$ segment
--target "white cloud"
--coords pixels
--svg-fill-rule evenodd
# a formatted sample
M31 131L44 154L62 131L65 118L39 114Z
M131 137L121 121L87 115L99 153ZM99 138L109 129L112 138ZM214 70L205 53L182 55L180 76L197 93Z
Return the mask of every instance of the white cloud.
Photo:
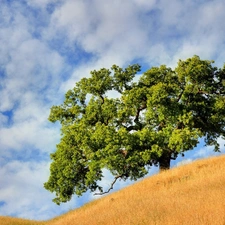
M13 115L11 115L11 124L5 126L0 129L0 137L1 149L4 150L2 154L4 155L4 151L7 155L10 153L6 149L14 149L14 151L21 151L25 148L28 150L27 154L32 154L33 148L38 149L43 153L49 152L54 150L56 144L59 140L59 131L60 127L56 123L55 125L51 124L47 120L49 113L49 105L44 105L44 103L37 97L35 93L30 92L26 92L23 96L18 107L13 110Z
M37 121L33 121L29 122L23 122L15 124L12 128L4 128L0 130L0 136L1 134L0 141L1 145L2 155L9 155L9 150L13 151L11 157L16 157L20 151L23 156L22 151L26 152L24 158L28 157L28 156L33 154L32 152L38 149L39 153L48 153L54 151L55 147L55 144L59 142L59 127L54 129L54 126L50 128L45 126Z
M36 39L31 39L24 41L19 44L16 49L10 49L9 47L10 53L10 59L5 67L6 73L9 79L13 78L16 84L10 84L16 86L8 87L15 90L14 88L21 88L25 89L30 87L39 89L39 90L44 88L48 85L53 85L58 83L52 83L58 81L53 79L53 76L59 73L63 66L63 61L61 57L55 52L51 52L45 45L45 44ZM8 83L4 84L7 86ZM33 91L38 91L34 89Z
M3 154L10 154L8 149L13 150L20 151L24 148L30 148L31 153L33 148L40 149L41 152L48 152L53 149L53 145L59 138L59 131L55 129L53 125L50 129L47 120L50 106L61 99L63 94L58 93L59 86L61 83L61 74L66 65L63 59L55 50L51 50L46 43L32 36L32 28L28 18L25 17L21 11L24 10L21 5L13 5L12 9L5 6L2 10L7 16L4 17L4 23L0 25L0 33L3 43L0 47L0 63L1 64L5 75L1 77L0 93L2 101L0 101L0 111L6 113L1 115L1 122L3 125L0 130L0 137L1 149L5 150ZM8 111L12 111L9 116ZM11 19L13 22L9 23Z
M79 39L82 39L84 33L89 32L91 31L92 27L92 25L95 21L93 17L92 16L92 11L93 11L91 7L87 7L89 6L89 2L87 1L80 1L82 0L73 1L67 0L59 7L55 10L51 17L51 20L50 29L44 32L44 36L47 38L51 39L53 36L58 35L66 35L66 37L65 41L66 41L71 44L74 40L79 41Z
M188 158L183 160L182 160L177 163L176 166L180 166L188 164L194 161L192 160L194 159Z
M153 9L157 2L156 0L133 0L133 2L134 2L136 6L140 7L141 10L147 11Z
M7 125L8 117L4 115L1 113L0 114L0 126L3 126L1 127L5 126L6 123Z
M7 203L0 207L1 214L6 215L16 215L23 218L36 218L41 220L50 218L69 209L67 205L56 206L52 201L53 195L50 195L43 187L43 183L47 180L49 163L43 162L29 162L11 161L4 165L4 167L0 169L0 201Z
M201 148L197 151L196 152L193 157L198 158L205 158L207 157L219 155L225 153L225 140L221 138L220 139L219 137L218 142L220 146L220 152L216 152L214 151L214 147L212 146L205 146Z
M1 78L1 84L0 95L5 100L0 102L0 111L4 111L11 110L17 102L18 103L23 97L24 93L28 90L35 92L42 91L46 88L44 97L42 94L41 98L50 98L49 93L50 95L52 88L57 89L60 81L59 77L62 70L65 65L61 56L57 52L53 51L44 43L37 39L32 37L30 33L30 26L26 20L26 18L18 12L13 16L9 9L5 9L15 22L9 27L4 27L0 29L0 35L2 39L2 43L0 47L0 65L2 65L2 69L5 73L3 78Z
M56 4L60 2L60 0L26 0L26 1L29 6L36 7L44 9L50 4Z
M51 18L53 30L52 36L62 30L64 30L68 36L71 43L78 43L83 47L85 51L96 53L104 59L108 52L115 54L115 56L120 57L125 54L128 58L130 53L141 55L141 51L143 51L147 38L145 35L144 29L141 22L138 18L137 10L135 5L129 3L116 1L110 3L106 1L97 0L93 2L75 1L68 1L55 11Z
M221 63L221 57L217 57L221 54L219 49L223 48L224 44L224 38L225 32L223 23L221 23L225 18L225 16L223 12L225 8L224 4L220 1L216 1L212 2L208 2L205 4L203 4L195 9L193 14L190 15L190 23L186 17L188 34L183 41L182 45L178 49L177 54L177 58L182 58L184 59L193 55L197 54L204 58L209 59L213 59L217 61L217 63Z

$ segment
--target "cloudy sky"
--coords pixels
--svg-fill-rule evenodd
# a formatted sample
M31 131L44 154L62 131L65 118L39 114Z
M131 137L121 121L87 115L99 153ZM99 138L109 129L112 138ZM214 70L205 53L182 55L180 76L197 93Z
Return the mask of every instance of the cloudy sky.
M8 215L39 220L52 218L64 212L80 206L94 197L89 193L80 198L74 197L71 202L57 206L51 201L54 196L43 188L43 183L48 180L50 163L49 154L55 151L55 146L60 140L60 125L48 122L48 118L50 107L61 103L67 90L73 87L75 82L88 75L91 70L105 67L109 68L113 63L123 67L133 63L139 63L145 69L163 64L173 67L179 59L185 59L194 55L198 55L203 59L214 59L218 67L222 67L225 60L225 7L224 0L122 0L22 0L0 0L0 142L0 215ZM179 158L173 165L182 164L181 160L188 162L198 158L203 158L214 154L210 148L205 148L201 142L196 149L187 153L185 158ZM106 186L110 184L110 177L103 181ZM124 183L116 185L116 189L123 187ZM154 167L150 172L151 174L157 171ZM225 153L224 147L221 152ZM225 143L220 139L221 144Z

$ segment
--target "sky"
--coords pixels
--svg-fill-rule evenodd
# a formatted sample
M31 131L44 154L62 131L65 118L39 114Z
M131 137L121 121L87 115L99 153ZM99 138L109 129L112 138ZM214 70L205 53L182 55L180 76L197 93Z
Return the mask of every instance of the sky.
M79 198L75 196L70 202L58 206L51 201L55 196L43 188L43 183L48 181L50 160L49 154L55 151L56 145L60 140L60 125L48 122L48 118L51 106L61 104L67 90L73 87L81 78L90 76L90 71L104 67L109 68L114 64L125 67L133 63L138 63L145 69L164 64L173 68L179 59L186 59L198 54L202 59L215 60L215 66L222 67L225 61L225 7L224 0L133 0L125 1L113 0L109 1L105 0L0 0L0 143L0 215L6 215L37 220L44 220L52 218L70 210L79 207L85 203L96 198L89 192ZM196 159L217 155L201 141L199 145L195 150L187 152L184 158L178 157L177 161L172 161L172 166L188 163ZM110 175L106 172L106 178L102 181L105 187L109 187L111 179ZM115 187L116 191L132 182L120 182ZM221 149L221 154L225 154L224 140L220 139ZM149 175L156 173L158 168L153 168L149 171Z

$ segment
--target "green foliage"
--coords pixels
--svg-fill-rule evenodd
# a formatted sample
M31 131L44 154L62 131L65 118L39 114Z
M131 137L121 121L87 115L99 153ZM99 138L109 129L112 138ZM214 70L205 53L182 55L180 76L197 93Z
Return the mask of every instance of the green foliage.
M163 66L151 68L142 75L137 83L132 80L140 70L140 66L136 64L123 69L115 65L109 70L104 68L97 71L91 71L91 78L84 78L71 90L66 93L64 103L59 106L52 106L49 118L51 122L59 121L61 125L62 138L58 145L55 153L51 154L52 163L50 169L50 178L43 186L50 191L57 193L54 201L58 204L70 200L73 194L80 195L89 190L93 192L98 190L102 193L103 189L98 183L103 177L103 168L108 169L115 178L114 182L119 178L124 180L128 179L135 180L147 174L147 167L158 164L162 169L168 169L170 165L170 160L197 146L199 138L204 137L206 145L214 145L215 151L219 151L218 137L225 137L225 67L221 69L212 66L213 61L201 60L197 55L185 61L179 61L175 70ZM117 97L110 97L116 93Z

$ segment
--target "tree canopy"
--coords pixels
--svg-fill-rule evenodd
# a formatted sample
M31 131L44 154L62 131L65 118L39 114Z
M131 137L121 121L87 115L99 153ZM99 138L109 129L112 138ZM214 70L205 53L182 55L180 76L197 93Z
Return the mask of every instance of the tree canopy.
M176 68L172 69L164 65L157 67L152 67L141 75L136 75L142 70L138 64L131 65L124 69L114 65L109 69L92 70L90 78L83 78L75 84L74 88L66 93L65 100L61 105L52 107L49 118L51 122L59 121L61 125L61 141L56 147L56 151L51 154L50 178L43 186L48 190L55 193L56 197L53 201L58 204L69 201L74 194L79 196L87 191L104 193L113 188L113 184L119 179L128 179L135 180L147 174L148 168L154 165L159 166L161 170L169 169L171 159L176 159L178 155L196 147L200 138L205 138L205 145L214 146L214 151L220 151L220 146L218 142L219 137L225 138L225 67L219 68L213 66L214 61L202 60L197 55L184 61L179 60ZM105 192L98 182L103 179L103 168L110 171L114 178L111 187ZM138 81L134 83L134 78L138 76Z

